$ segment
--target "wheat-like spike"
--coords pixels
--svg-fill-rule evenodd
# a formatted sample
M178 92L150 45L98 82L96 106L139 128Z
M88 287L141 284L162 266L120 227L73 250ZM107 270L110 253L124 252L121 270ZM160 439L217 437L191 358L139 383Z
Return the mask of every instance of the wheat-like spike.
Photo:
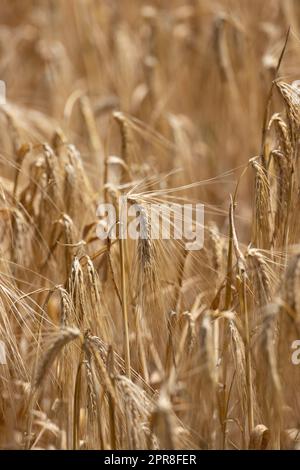
M145 390L124 375L116 375L116 383L120 390L126 390L126 393L130 399L133 403L139 414L144 418L148 417L153 407L153 403L146 394Z
M93 354L89 346L89 332L87 331L85 335L85 340L83 346L85 357L84 361L86 373L87 381L88 407L90 411L92 418L97 420L98 430L100 445L100 449L106 449L105 439L104 434L104 424L102 418L101 411L101 407L102 403L98 400L99 387L97 388L95 375L94 370L93 358Z
M121 135L122 145L121 156L124 161L128 166L132 161L132 138L128 121L125 115L121 112L118 111L113 113L113 116L119 125Z
M255 171L255 226L254 241L258 241L256 244L262 248L269 248L271 236L271 228L273 225L272 221L270 191L270 185L268 176L262 165L257 160L252 160L252 166Z
M93 358L95 362L96 370L98 376L101 384L102 384L105 390L110 396L115 404L117 404L116 394L114 388L113 384L101 355L99 353L98 344L92 336L88 335L86 338L86 343L93 355Z
M12 234L11 253L11 257L13 261L17 264L26 265L26 259L24 248L28 249L28 243L27 243L29 235L29 227L25 217L23 211L16 208L12 211ZM28 257L28 251L26 254Z
M217 57L217 61L222 79L228 81L229 81L232 76L232 68L228 46L227 40L227 36L226 32L228 27L227 16L220 14L215 21L214 28L214 41L215 49Z
M203 316L200 328L200 346L202 354L202 360L207 374L213 385L216 383L217 373L217 365L215 362L215 356L212 325L212 319L211 314L208 310Z
M32 145L25 143L20 146L17 151L17 156L16 160L17 166L15 174L14 183L13 196L16 200L17 196L17 193L19 178L22 167L24 161L26 156L30 153Z
M295 132L298 128L300 123L300 117L299 96L298 91L292 86L284 82L279 81L275 82L277 87L284 100L286 107L290 125L291 130L293 138L295 137Z
M152 407L151 403L147 399L145 392L127 378L124 376L116 376L116 383L123 401L126 415L129 441L131 448L138 449L143 447L143 443L146 444L146 434L150 432L149 428L147 427L147 423Z
M246 254L246 258L250 265L250 272L253 267L253 275L256 281L256 290L258 293L260 300L260 305L262 306L269 302L271 298L272 286L269 269L266 258L261 251L252 247L248 247Z
M291 179L291 172L287 158L283 155L281 151L273 150L270 154L270 159L272 156L276 172L276 206L273 237L272 235L273 240L277 240L278 236L285 233L288 215L288 209L290 189ZM281 240L282 246L283 246L285 240Z
M232 349L232 353L234 360L237 382L240 396L241 400L241 405L245 414L246 412L247 406L244 405L247 403L247 392L246 369L246 358L245 347L244 342L234 319L230 319L228 324L230 333Z
M195 345L196 339L196 328L195 319L191 312L184 312L184 318L185 316L187 323L188 321L188 328L187 343L187 347L189 354L191 354Z
M153 245L151 237L151 229L150 224L149 215L147 211L147 207L144 205L138 205L140 213L139 216L140 226L140 230L138 242L138 252L139 264L145 273L150 273L153 265Z
M232 449L299 448L300 378L295 364L300 363L300 147L300 81L296 77L299 62L297 37L289 31L297 31L300 14L300 1L273 0L263 9L259 0L253 2L225 0L152 1L153 7L138 1L0 1L0 269L0 449L10 449L118 449ZM196 244L203 237L203 248Z
M36 376L34 382L34 387L36 388L40 387L41 384L48 372L51 366L64 347L65 346L72 341L80 337L80 332L77 328L65 327L58 332L57 337L53 341L51 345L44 355L39 365Z
M208 242L211 248L211 253L212 265L218 277L220 277L222 273L223 263L223 248L224 246L218 228L216 224L210 221L208 228L209 240Z
M98 287L98 276L93 263L89 256L86 257L87 261L87 270L89 282L91 288L92 294L92 303L93 303L92 307L95 308L99 308L100 302L100 295Z
M71 272L68 283L69 285L68 289L73 300L74 307L80 324L83 321L85 312L86 299L86 295L83 271L79 259L75 256L72 263Z
M292 154L292 147L289 127L279 113L274 113L269 122L268 129L269 131L274 124L276 131L276 135L278 139L278 143L280 150L284 153L290 161Z
M58 289L60 293L61 303L61 326L64 327L68 325L68 322L71 316L72 306L72 300L69 294L66 289L65 289L61 286L59 286Z
M300 279L300 253L291 258L288 264L284 280L284 288L283 293L285 302L288 307L291 314L294 315L294 319L298 321L300 318L300 297L299 293Z
M65 177L64 192L65 196L64 200L65 204L65 211L73 217L75 211L76 205L76 192L78 185L76 169L74 167L71 163L66 163L65 168Z
M97 400L94 381L92 369L92 365L91 363L92 359L90 350L86 347L84 349L85 354L85 358L84 362L86 373L87 380L88 396L88 407L90 410L92 415L95 416L97 415Z

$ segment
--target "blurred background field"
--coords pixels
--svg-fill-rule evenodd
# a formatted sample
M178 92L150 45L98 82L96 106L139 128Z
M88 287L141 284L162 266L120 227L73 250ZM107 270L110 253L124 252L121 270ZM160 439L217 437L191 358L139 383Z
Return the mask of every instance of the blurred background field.
M298 448L300 424L299 372L291 362L291 343L300 338L299 271L299 148L300 111L296 81L300 79L300 3L296 0L152 0L0 0L0 80L5 81L7 103L0 110L0 339L6 343L8 363L0 366L0 444L2 448L98 449L172 448L229 449ZM151 199L201 202L205 204L205 243L203 251L189 254L176 241L150 243L102 243L96 236L98 201L116 203L117 196L130 191L146 212Z

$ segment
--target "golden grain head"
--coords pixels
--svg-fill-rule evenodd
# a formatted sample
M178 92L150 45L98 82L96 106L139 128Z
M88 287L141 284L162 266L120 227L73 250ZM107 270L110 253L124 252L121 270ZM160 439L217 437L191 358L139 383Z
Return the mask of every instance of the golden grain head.
M300 277L300 169L299 2L283 0L240 2L217 0L153 0L147 4L138 0L49 2L1 0L0 5L0 366L0 449L157 449L299 449ZM134 221L123 216L137 208L136 238L123 236ZM198 230L205 234L203 248L192 243ZM204 218L196 219L196 204L204 204ZM191 206L193 212L178 212ZM109 209L116 217L109 220Z

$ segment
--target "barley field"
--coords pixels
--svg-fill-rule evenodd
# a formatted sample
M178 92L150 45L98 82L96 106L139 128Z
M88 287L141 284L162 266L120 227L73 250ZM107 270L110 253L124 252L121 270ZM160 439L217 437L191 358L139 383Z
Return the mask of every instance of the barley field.
M257 449L300 449L300 70L300 2L293 0L0 0L0 371L0 449ZM204 204L204 223L200 224L204 240L201 249L188 249L184 237L153 235L152 207ZM122 237L121 201L125 199L131 207L139 206L139 238ZM99 208L108 203L118 218L112 227ZM161 213L155 223L165 220ZM102 229L108 237L98 236Z

